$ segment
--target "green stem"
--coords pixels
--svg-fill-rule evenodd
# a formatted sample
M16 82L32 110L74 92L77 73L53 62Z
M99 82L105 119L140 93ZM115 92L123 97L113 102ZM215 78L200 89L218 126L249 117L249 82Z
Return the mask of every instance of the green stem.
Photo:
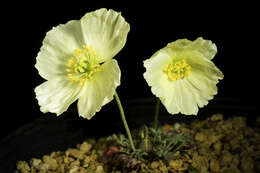
M184 147L184 142L182 143L176 147L173 151L173 153L177 152L177 151L181 150L182 147Z
M160 104L160 100L161 99L157 98L155 110L154 121L154 128L157 129L158 127L158 123L159 119L158 121L159 116Z
M130 145L133 151L135 151L135 147L133 142L131 134L126 120L123 108L120 100L118 94L117 96L117 92L116 91L114 96L117 102L117 103L120 113L125 129L129 140L130 141Z

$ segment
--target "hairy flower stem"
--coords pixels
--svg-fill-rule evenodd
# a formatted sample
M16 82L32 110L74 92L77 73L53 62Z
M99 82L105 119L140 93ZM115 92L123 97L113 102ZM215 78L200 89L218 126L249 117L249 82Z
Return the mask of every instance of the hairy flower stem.
M158 124L159 122L158 123L159 119L158 121L159 116L160 104L160 100L161 99L157 98L155 110L154 121L154 129L158 129Z
M117 93L116 91L114 96L117 102L117 103L120 113L125 129L130 143L130 145L133 151L135 151L135 147L133 142L131 134L126 120L123 108L121 102Z

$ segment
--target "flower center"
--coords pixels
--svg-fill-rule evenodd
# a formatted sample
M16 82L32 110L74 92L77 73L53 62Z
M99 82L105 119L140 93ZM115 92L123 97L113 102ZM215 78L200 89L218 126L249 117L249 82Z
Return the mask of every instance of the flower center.
M177 61L178 62L168 64L163 70L163 72L167 74L168 78L170 81L174 81L180 79L182 79L188 76L189 76L191 68L191 66L187 63L185 59L184 59Z
M91 80L96 72L100 70L100 63L97 62L97 55L94 49L90 46L83 45L83 49L79 48L75 50L74 51L73 56L70 57L67 63L67 70L66 68L67 73L67 77L73 82L79 82L80 85L82 85L85 80Z

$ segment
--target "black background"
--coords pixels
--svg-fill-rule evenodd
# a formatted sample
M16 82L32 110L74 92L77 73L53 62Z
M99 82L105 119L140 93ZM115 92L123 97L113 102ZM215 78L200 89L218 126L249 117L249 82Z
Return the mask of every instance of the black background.
M162 48L168 43L181 38L186 38L193 40L200 36L206 39L212 40L218 46L218 52L213 61L223 72L225 76L223 81L218 84L219 91L217 95L236 98L247 104L257 105L259 94L258 84L259 74L259 32L257 14L253 4L218 4L214 3L202 4L191 4L187 2L180 4L175 1L168 3L158 1L141 4L141 2L121 2L120 4L112 1L103 3L97 1L81 2L68 2L52 3L45 1L43 3L15 4L15 9L11 6L5 7L9 9L2 17L2 30L2 54L1 59L5 61L1 63L2 67L2 98L3 102L1 112L1 137L2 137L25 124L46 115L40 112L34 92L34 88L45 81L38 74L34 66L36 62L36 57L46 33L54 26L65 23L70 20L79 19L86 13L103 7L121 11L124 18L130 25L130 30L126 45L116 57L122 72L121 84L117 89L122 101L142 97L153 97L151 92L142 75L145 70L143 66L143 60L151 57L154 52ZM69 109L77 109L74 103ZM53 114L47 114L47 116L56 116Z

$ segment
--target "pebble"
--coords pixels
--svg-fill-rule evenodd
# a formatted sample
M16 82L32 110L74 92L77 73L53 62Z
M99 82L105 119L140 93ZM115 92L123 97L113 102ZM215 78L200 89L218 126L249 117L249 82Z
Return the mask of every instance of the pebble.
M71 156L77 159L78 159L82 160L84 157L84 152L80 150L76 149L68 149L65 154L67 155L65 156Z
M47 171L50 167L50 164L47 163L43 163L39 165L39 170L43 171Z
M218 153L220 153L220 152L222 149L222 143L219 141L217 141L213 146L214 150Z
M238 145L239 145L239 140L236 138L234 138L229 141L229 142L232 147L233 149L233 146Z
M29 173L30 169L30 168L27 162L23 161L18 161L17 164L17 169L19 169L21 173Z
M80 166L80 161L78 160L76 160L70 163L71 168L72 167L76 166Z
M75 166L69 169L69 173L77 173L79 169L79 167L77 166Z
M210 170L215 173L215 172L219 172L220 170L220 168L219 161L215 159L211 159L210 162Z
M197 155L193 155L192 161L193 159L192 165L193 167L198 169L199 171L204 173L204 172L206 173L209 167L208 158L202 156L195 154Z
M30 162L30 163L32 166L33 167L38 169L40 164L43 162L39 159L33 158Z
M204 141L198 145L202 148L209 148L212 144L213 143L208 140L206 140Z
M48 157L47 155L43 157L43 162L49 165L50 169L53 170L54 170L58 167L57 162L57 161L49 156Z
M222 153L221 162L224 164L222 165L227 165L231 163L232 161L232 154L231 153L227 151L223 151Z
M174 130L174 127L172 125L166 124L162 127L162 132L164 133L168 133L170 131Z
M97 166L95 173L104 173L103 166L99 165L100 166Z
M211 142L209 143L213 143L217 142L218 138L218 137L212 134L211 134L209 135L208 136L208 140Z
M90 156L86 156L84 160L83 161L84 164L87 165L88 165L91 160L91 157Z
M227 122L226 120L222 126L222 129L227 132L229 131L229 133L231 129L232 130L233 125L231 121L229 120L227 120Z
M168 173L169 172L167 167L160 159L159 164L158 170L156 170L156 172L161 173Z
M247 172L248 170L248 172L253 170L254 168L253 162L254 162L252 158L250 157L246 157L248 158L242 158L241 163L241 167L243 171Z
M83 142L80 146L79 149L85 153L87 153L91 150L92 146L93 145L87 142Z
M196 140L200 142L202 142L206 140L207 139L205 134L201 132L198 132L197 134L196 132L195 139Z
M223 114L213 114L211 118L211 121L219 121L223 120Z
M234 117L233 120L233 124L235 129L239 129L244 128L247 126L246 122L245 117Z
M154 169L157 169L159 167L160 163L158 161L154 161L151 163L151 167Z
M173 169L176 170L180 170L181 169L183 165L183 161L181 160L172 160L169 162L169 166Z
M240 163L239 155L237 154L235 155L233 155L232 160L232 165L235 165L233 166L238 167Z

